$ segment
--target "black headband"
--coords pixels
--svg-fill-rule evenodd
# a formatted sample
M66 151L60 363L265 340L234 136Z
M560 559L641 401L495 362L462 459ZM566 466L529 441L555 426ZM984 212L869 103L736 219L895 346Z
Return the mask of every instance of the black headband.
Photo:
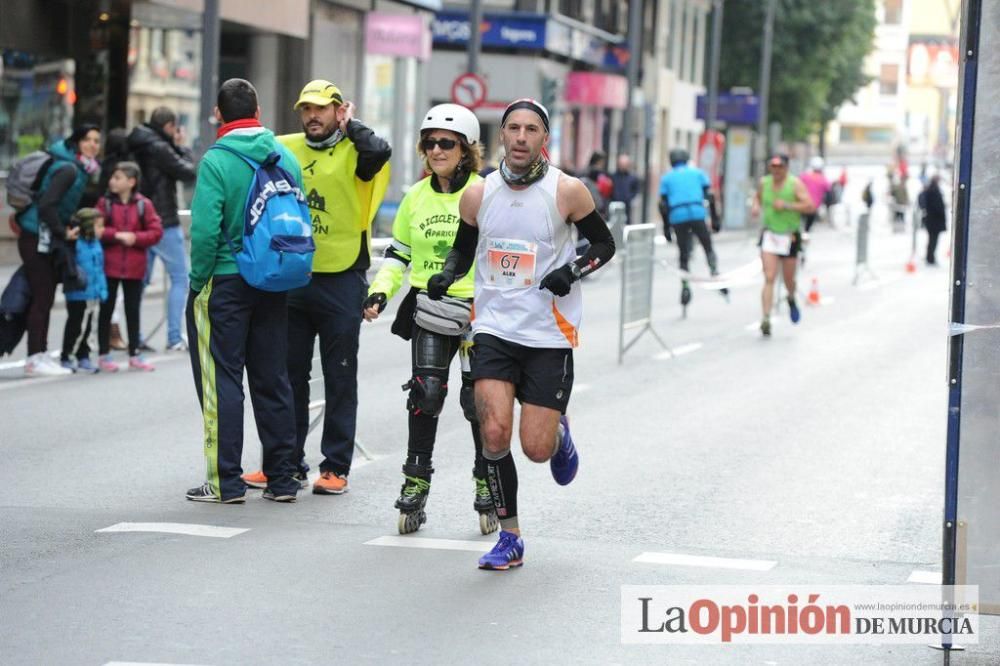
M501 128L505 125L508 117L514 110L525 109L535 112L541 118L547 134L550 130L548 113L542 106L532 100L522 99L511 103L505 110L501 119Z

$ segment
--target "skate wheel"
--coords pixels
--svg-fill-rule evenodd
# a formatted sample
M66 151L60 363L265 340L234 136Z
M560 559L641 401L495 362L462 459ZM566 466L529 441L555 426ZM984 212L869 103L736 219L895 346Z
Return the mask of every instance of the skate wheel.
M479 514L480 528L483 535L489 534L496 531L499 526L499 522L495 512L491 512L487 513L483 513Z
M413 513L400 513L398 521L398 530L400 534L407 534L416 532L423 523L426 522L426 514L422 511Z

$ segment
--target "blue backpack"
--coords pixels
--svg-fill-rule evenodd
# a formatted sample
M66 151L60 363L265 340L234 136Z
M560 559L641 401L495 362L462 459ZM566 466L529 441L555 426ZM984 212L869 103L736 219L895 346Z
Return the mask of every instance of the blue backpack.
M223 234L236 261L239 273L247 283L258 289L271 292L280 292L304 286L310 282L315 245L312 236L309 211L302 193L289 173L279 165L281 154L274 151L260 164L228 146L216 144L210 148L225 150L238 156L254 169L254 179L249 190L245 210L245 219L241 249L237 251L223 228Z

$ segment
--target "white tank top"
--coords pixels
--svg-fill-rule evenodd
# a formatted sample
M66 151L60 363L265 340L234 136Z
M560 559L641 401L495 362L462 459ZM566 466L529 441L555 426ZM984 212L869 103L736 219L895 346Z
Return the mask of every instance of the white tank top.
M576 226L560 217L557 205L557 187L562 171L550 165L545 177L523 190L512 190L503 180L498 170L485 178L483 200L477 216L479 239L477 248L473 319L472 325L474 333L486 333L510 342L539 348L565 348L577 346L579 326L582 318L582 295L580 283L574 283L568 296L558 297L549 291L539 289L539 283L546 274L576 259Z

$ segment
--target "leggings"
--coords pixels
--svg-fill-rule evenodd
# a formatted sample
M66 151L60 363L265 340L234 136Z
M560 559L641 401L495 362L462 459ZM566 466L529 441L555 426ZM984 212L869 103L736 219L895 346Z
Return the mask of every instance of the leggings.
M37 250L39 236L29 232L22 232L17 242L18 250L23 263L31 294L31 299L26 322L28 355L47 351L47 344L50 314L54 301L57 282L57 277L51 254L41 254Z
M704 250L711 274L714 275L718 272L716 255L714 251L709 230L703 220L674 224L672 228L676 235L680 254L680 268L685 271L689 270L689 262L693 245L693 235L697 238Z
M430 377L438 378L447 384L451 362L463 344L463 335L449 336L427 330L414 323L411 341L412 375L413 381ZM438 415L429 415L414 408L413 396L411 392L409 423L409 430L407 463L430 465L437 433ZM467 358L462 358L461 385L459 392L459 402L470 425L474 449L474 477L481 479L486 478L485 462L482 457L482 447L478 424L474 417L473 384ZM441 394L439 399L442 404L445 396Z
M118 288L120 283L124 296L124 306L127 326L128 342L128 351L130 356L137 356L140 339L140 309L143 281L139 279L123 279L107 277L108 299L101 304L99 318L98 335L99 351L100 355L107 355L110 350L110 330L111 320L117 299Z

